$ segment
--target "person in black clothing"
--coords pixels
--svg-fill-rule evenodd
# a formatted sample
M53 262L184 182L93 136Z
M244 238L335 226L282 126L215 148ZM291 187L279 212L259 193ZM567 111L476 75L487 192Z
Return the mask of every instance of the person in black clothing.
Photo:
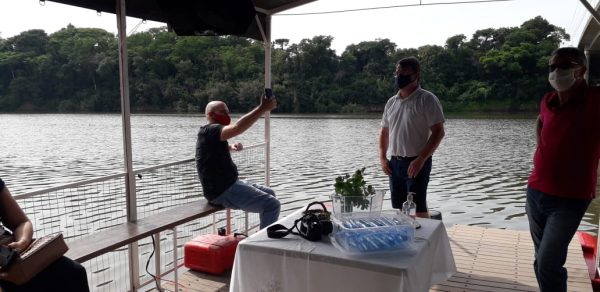
M89 291L87 276L85 268L78 263L68 258L63 256L46 268L25 284L19 285L4 281L0 281L0 287L2 291L9 292L15 291L22 292L56 291L85 292ZM0 177L0 220L3 226L9 229L14 237L15 241L8 244L8 247L20 252L26 249L32 241L33 233L33 225L11 194L9 190L5 185L4 181Z
M211 204L220 205L228 208L260 213L260 229L266 227L279 219L280 203L275 197L274 191L267 187L249 183L238 178L237 168L231 158L230 151L240 151L244 148L241 143L229 144L227 140L243 133L249 128L265 113L270 111L276 107L277 103L275 99L262 96L260 105L239 119L234 124L230 124L229 110L226 104L220 101L213 101L208 103L205 110L205 115L208 123L199 129L196 145L196 165L199 178L203 187L204 195Z

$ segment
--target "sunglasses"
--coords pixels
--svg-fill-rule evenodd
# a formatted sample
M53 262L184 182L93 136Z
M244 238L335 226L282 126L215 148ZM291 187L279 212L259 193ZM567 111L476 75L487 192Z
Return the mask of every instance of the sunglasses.
M548 66L549 72L553 72L554 70L559 69L563 70L575 68L581 66L581 64L572 61L570 62L562 63L552 64Z

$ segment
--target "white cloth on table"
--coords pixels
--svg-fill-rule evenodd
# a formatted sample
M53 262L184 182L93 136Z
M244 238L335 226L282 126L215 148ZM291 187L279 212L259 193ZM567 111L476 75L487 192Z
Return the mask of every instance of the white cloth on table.
M244 240L238 245L229 290L234 292L279 291L291 292L298 291L378 291L396 291L413 292L428 291L432 285L442 282L450 277L456 272L456 268L445 227L440 220L418 219L423 227L415 231L415 242L412 248L395 252L352 256L345 254L333 246L328 237L318 242L311 242L297 235L289 235L281 239L272 239L267 236L265 228ZM302 208L278 222L289 228L296 219L301 218Z

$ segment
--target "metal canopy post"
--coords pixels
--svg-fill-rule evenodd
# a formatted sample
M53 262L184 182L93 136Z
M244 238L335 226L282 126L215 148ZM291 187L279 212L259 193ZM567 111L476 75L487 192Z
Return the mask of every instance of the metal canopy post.
M591 61L592 55L590 50L600 38L600 32L598 32L588 45L584 48L586 57L587 64L585 64L588 69L586 71L584 77L585 81L591 82L590 77L591 65ZM592 18L594 18L596 22L600 25L600 14L585 0L579 0L591 14ZM597 274L600 266L600 260L596 259ZM600 230L600 224L599 226L599 232ZM599 241L598 243L600 243L600 239Z
M585 0L580 0L580 1L591 14L594 19L600 24L600 14Z
M600 14L585 0L579 0L591 14L598 24L600 24ZM586 80L590 81L589 80L589 69L591 65L589 53L586 47L586 57L588 64L585 65L589 68L586 72ZM595 255L596 259L595 260L596 275L600 275L600 257L599 257ZM598 38L598 34L590 44L590 46L593 45ZM600 236L598 236L597 246L600 246ZM600 232L600 222L599 220L598 228L598 232Z
M126 24L125 4L126 0L117 0L117 22L118 30L119 52L120 93L121 97L122 121L124 160L126 176L126 190L127 220L134 223L137 219L135 181L135 177L133 172L131 134L130 111L129 90L128 67L127 53Z
M271 41L271 17L268 13L265 16L265 24L261 23L260 18L256 14L255 19L263 39L264 51L265 56L264 57L264 88L271 88L271 48L272 50ZM270 112L265 113L265 128L264 132L265 148L265 177L264 179L266 187L270 185Z
M135 222L137 219L137 208L136 203L135 180L132 163L131 129L130 116L129 85L128 74L127 48L126 21L126 0L116 0L116 6L117 26L118 30L120 89L121 100L123 140L125 172L127 218L128 222ZM128 246L129 256L129 267L130 291L136 291L140 284L139 277L139 264L138 247L137 243L133 243Z

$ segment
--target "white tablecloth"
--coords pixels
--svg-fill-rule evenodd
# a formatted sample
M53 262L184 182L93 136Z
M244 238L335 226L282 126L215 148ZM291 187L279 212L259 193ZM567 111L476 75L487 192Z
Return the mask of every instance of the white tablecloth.
M423 227L415 231L415 242L413 248L397 252L356 256L346 255L332 245L328 236L318 242L312 242L298 236L291 234L281 239L272 239L267 236L265 228L244 240L238 245L230 284L230 292L262 292L281 291L290 292L299 291L308 292L331 291L366 291L371 292L394 291L415 292L428 291L431 286L447 279L457 272L445 227L440 220L418 219ZM294 220L301 217L302 208L277 222L291 228Z

